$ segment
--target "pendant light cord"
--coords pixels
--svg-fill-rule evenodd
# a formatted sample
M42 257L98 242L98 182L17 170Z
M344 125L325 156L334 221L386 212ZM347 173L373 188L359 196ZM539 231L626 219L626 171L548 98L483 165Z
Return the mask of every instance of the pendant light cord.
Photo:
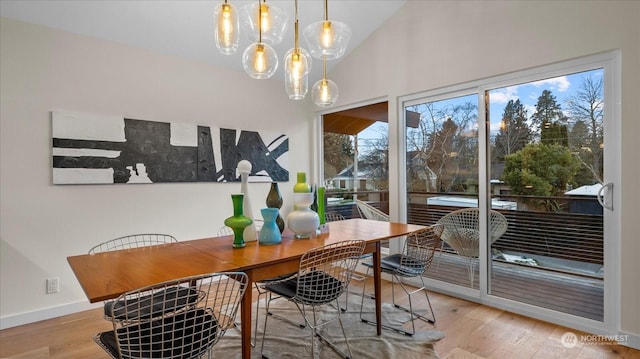
M325 21L328 21L328 0L325 0Z
M295 51L298 51L299 47L299 39L298 34L299 30L298 13L298 2L299 1L295 0L295 20L294 25L295 29L294 40L294 47Z
M259 16L258 21L259 37L258 42L261 43L262 43L261 39L262 21L262 8L260 0L258 0L259 6Z
M323 79L326 80L326 55L323 55Z

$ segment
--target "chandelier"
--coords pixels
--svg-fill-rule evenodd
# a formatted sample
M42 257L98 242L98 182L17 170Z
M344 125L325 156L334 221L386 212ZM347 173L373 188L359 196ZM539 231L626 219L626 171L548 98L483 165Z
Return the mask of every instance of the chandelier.
M251 43L244 51L242 57L243 68L248 75L256 79L270 79L278 68L278 57L272 46L281 43L287 30L288 16L281 10L263 0L242 7L239 12L228 0L217 6L214 14L216 46L223 55L235 55L239 46L239 32L246 32ZM328 0L324 0L324 18L305 27L303 33L309 51L299 45L298 1L294 0L294 45L283 56L286 92L291 100L303 100L308 92L308 78L312 63L312 57L322 60L323 67L322 78L315 83L311 91L314 103L318 106L327 107L336 103L338 96L338 89L336 84L326 77L326 61L339 58L344 55L351 35L351 29L345 24L328 18Z

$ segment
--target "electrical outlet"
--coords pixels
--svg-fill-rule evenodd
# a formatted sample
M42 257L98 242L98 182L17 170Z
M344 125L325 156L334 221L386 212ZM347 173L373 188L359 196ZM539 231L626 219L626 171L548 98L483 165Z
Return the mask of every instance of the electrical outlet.
M57 278L48 278L46 281L46 292L47 294L51 294L59 292L59 278L55 277Z

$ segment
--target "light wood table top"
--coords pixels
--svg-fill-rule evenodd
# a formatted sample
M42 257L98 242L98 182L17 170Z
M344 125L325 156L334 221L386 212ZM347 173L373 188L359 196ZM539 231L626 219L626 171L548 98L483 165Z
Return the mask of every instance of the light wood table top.
M90 302L97 302L115 298L128 291L149 285L184 277L200 274L235 270L237 266L230 262L220 259L209 253L201 251L182 242L156 245L146 247L72 256L66 258Z

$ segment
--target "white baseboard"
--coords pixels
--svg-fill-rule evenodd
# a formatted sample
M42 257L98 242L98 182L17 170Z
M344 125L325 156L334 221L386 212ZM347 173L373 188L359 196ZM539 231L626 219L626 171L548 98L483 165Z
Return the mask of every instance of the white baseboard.
M0 318L0 330L36 322L83 311L103 306L103 303L96 303L92 304L85 301L83 301L52 307L34 311L1 317Z
M640 335L623 332L620 332L620 335L625 337L619 339L624 339L624 341L619 341L619 344L640 350Z

